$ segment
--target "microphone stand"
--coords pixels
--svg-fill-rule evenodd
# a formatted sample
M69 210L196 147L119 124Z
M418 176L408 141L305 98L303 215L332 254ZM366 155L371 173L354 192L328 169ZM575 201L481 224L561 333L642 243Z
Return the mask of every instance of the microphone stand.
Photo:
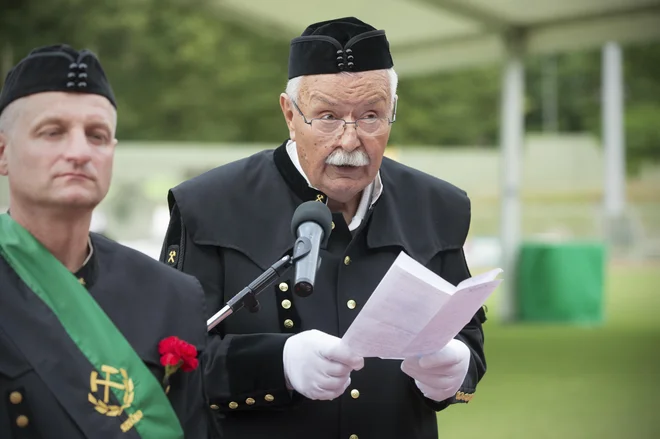
M207 332L210 331L221 322L232 314L245 307L252 313L258 312L261 307L256 297L276 279L279 277L298 260L308 254L311 250L311 241L305 237L299 237L294 244L293 256L286 255L275 263L246 287L228 301L224 307L207 320Z

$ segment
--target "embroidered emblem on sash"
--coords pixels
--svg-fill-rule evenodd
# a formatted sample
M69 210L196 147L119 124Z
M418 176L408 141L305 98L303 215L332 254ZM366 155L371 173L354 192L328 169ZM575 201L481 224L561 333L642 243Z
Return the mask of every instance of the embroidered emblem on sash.
M101 370L105 375L104 379L99 377L99 373L94 369L90 375L90 383L91 393L88 394L88 399L98 413L111 417L120 416L124 410L130 407L134 399L135 393L133 380L128 375L125 369L121 368L119 369L106 365L102 365ZM131 429L143 416L142 412L139 410L129 416L129 417L121 426L123 433ZM122 405L117 405L109 404L110 400L110 388L114 388L123 391Z

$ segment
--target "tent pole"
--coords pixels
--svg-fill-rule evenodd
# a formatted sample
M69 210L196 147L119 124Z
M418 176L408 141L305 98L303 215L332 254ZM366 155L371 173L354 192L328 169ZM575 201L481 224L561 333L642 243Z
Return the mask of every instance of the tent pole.
M519 32L513 32L505 37L507 55L504 67L502 82L500 143L501 151L501 205L500 234L502 257L502 266L504 270L504 281L501 286L499 308L499 313L502 321L507 322L515 319L515 286L517 259L521 238L521 203L520 199L521 169L525 128L524 123L524 90L525 86L523 57L524 35Z

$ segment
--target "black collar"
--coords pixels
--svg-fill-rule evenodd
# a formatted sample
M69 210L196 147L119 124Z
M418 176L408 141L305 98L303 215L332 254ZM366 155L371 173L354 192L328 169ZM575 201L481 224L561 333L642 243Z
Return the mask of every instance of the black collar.
M446 210L442 207L442 203L432 202L425 208L420 209L420 199L427 198L421 194L429 191L432 199L442 193L430 190L434 185L433 180L415 170L399 165L384 156L380 171L382 184L389 189L368 211L359 230L367 233L367 244L369 248L398 247L422 262L430 260L439 250L461 247L452 242L453 233L460 237L465 223L461 217L456 231L452 230L456 225L452 220L453 214L450 209ZM304 202L312 200L327 202L327 196L323 193L311 188L291 160L286 148L288 140L273 151L273 159L278 170L286 184L296 196ZM404 180L414 184L401 185ZM437 218L437 223L432 222ZM411 180L412 174L416 174ZM435 214L429 213L435 210ZM430 231L425 233L419 231Z
M92 254L87 263L76 272L74 274L80 283L88 289L92 287L96 281L98 276L98 253L96 249L92 251ZM90 241L92 246L94 246L93 241Z
M295 195L299 197L303 202L310 201L319 201L327 204L327 195L322 192L310 187L303 175L302 176L291 159L286 148L289 141L288 139L274 151L273 156L274 161L277 168L287 185Z

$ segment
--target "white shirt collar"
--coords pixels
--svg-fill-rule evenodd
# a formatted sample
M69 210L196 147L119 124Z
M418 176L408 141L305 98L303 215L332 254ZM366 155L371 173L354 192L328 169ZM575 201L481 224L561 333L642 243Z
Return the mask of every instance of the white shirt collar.
M88 254L82 265L76 272L80 270L86 266L89 261L90 261L93 254L94 250L91 239L91 236L88 236Z
M371 208L378 199L382 193L383 189L382 182L379 171L373 182L368 185L364 190L355 215L348 226L349 230L353 231L359 227L369 208ZM287 152L291 160L298 171L305 179L310 187L317 190L319 189L313 187L301 166L297 152L296 143L293 141L289 140L286 146Z

